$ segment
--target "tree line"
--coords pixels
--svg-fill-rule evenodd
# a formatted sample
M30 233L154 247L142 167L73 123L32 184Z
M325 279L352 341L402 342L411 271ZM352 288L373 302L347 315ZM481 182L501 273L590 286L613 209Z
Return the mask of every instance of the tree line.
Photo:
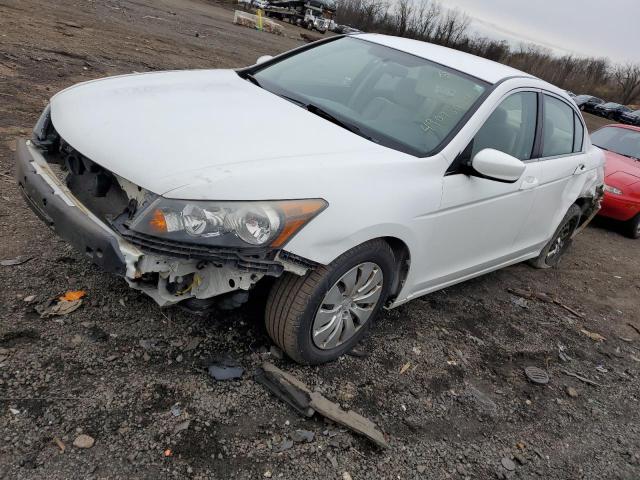
M640 100L640 64L613 64L605 57L583 57L569 54L557 56L550 49L530 44L522 44L514 48L505 41L491 39L471 34L469 29L470 17L456 9L443 8L437 0L398 0L392 4L385 0L340 0L338 4L337 17L341 23L369 32L382 33L421 40L463 51L505 64L529 73L567 90L580 94L584 93L625 104L632 104Z

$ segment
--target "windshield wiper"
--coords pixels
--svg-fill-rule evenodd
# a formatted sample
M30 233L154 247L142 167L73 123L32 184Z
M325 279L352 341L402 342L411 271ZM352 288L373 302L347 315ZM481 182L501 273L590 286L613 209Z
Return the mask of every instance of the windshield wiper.
M360 128L354 125L345 122L339 119L332 114L313 104L307 104L303 106L308 110L308 111L325 119L341 127L366 139L377 143L377 141L372 137L362 132Z
M246 79L248 80L255 85L262 88L259 81L257 80L253 74L249 73L244 73L242 76Z

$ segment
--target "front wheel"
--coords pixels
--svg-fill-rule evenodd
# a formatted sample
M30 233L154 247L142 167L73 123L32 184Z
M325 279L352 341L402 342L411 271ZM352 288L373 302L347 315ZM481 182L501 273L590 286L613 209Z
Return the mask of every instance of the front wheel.
M625 234L629 237L635 239L640 238L640 213L626 223L625 228Z
M389 245L384 240L374 240L351 249L328 265L320 267L301 277L287 272L277 280L269 296L265 318L267 331L274 342L294 361L305 364L318 364L334 360L349 351L362 339L387 297L393 281L395 258Z
M534 267L542 269L556 267L558 266L563 255L569 247L571 243L573 234L579 224L582 212L580 208L574 203L569 209L550 241L543 249L537 258L529 260L529 264Z

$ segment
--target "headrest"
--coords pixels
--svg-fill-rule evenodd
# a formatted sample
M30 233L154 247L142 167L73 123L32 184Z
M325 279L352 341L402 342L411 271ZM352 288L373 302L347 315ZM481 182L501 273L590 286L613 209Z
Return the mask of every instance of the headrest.
M394 99L396 103L400 105L405 107L410 108L414 106L417 100L416 89L416 80L409 78L403 78L398 84L394 92Z

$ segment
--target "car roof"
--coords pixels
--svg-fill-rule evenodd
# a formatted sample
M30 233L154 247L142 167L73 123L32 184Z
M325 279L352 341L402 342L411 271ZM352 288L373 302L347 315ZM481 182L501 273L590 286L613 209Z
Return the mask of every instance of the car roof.
M518 77L537 78L531 75L508 66L467 53L422 41L399 37L368 33L355 35L355 37L409 53L426 59L450 68L463 72L492 84L509 77Z

